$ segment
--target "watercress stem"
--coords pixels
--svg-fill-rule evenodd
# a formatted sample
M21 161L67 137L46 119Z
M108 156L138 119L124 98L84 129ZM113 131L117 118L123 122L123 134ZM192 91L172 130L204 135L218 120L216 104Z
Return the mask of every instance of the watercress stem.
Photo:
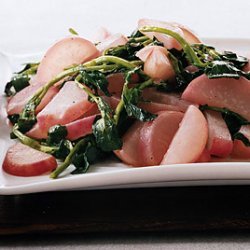
M75 155L84 144L86 144L86 139L82 138L84 139L82 139L76 143L76 144L70 152L63 163L58 167L50 174L50 178L55 179L65 170L66 170L68 166L72 163L73 158Z
M29 137L25 135L21 132L18 129L17 123L16 125L14 125L14 126L12 131L15 135L21 142L22 143L35 149L43 152L46 153L52 154L53 153L57 150L58 150L58 147L54 147L42 145L41 143L36 140Z
M181 36L177 33L171 30L163 28L151 26L146 26L142 28L141 27L140 32L155 32L165 34L170 36L174 38L179 42L182 47L188 58L191 62L192 64L198 67L204 67L208 64L202 62L195 53L194 51L188 42Z

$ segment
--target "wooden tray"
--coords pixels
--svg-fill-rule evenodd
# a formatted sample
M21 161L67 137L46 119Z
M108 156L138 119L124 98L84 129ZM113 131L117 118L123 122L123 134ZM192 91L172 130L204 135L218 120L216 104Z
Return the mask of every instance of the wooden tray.
M164 231L189 230L208 230L221 229L225 230L244 229L250 229L250 186L222 186L218 187L190 187L156 188L110 190L80 191L43 193L22 195L4 196L0 196L0 235L28 234L41 233L46 234L51 233L62 233L127 232Z

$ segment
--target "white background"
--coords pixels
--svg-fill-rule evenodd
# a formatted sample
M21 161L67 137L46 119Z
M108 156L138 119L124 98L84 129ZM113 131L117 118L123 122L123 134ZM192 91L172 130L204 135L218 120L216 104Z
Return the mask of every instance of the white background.
M41 49L45 49L57 39L69 34L67 29L72 27L76 30L83 36L89 38L101 26L107 27L113 31L120 31L128 34L136 28L137 20L143 17L165 20L176 21L187 25L197 32L201 37L211 37L250 38L250 0L206 0L208 1L198 0L92 0L0 0L0 51L16 54L17 53L31 53L36 52Z

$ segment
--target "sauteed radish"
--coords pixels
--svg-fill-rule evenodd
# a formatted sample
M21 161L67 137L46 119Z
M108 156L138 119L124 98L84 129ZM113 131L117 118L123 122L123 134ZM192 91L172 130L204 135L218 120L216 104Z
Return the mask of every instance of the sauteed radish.
M2 169L10 174L20 176L32 176L50 173L50 178L57 178L68 166L73 165L71 174L85 173L92 164L112 155L129 166L137 167L210 161L211 157L219 157L221 162L226 157L250 158L249 126L250 122L250 76L248 59L228 51L220 52L208 45L203 44L200 39L188 28L180 24L147 19L140 19L137 28L129 37L123 34L112 34L103 28L98 36L100 41L89 41L80 37L75 31L73 36L61 40L49 48L40 63L27 64L22 71L15 73L11 81L6 84L5 92L8 99L7 108L8 118L13 125L11 137L19 142L10 148L6 155Z

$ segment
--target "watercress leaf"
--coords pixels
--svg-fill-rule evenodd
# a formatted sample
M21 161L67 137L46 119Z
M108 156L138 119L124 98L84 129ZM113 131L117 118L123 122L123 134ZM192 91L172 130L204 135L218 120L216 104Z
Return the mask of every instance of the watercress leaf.
M135 30L134 30L130 36L130 38L137 38L145 35L142 33L137 29Z
M224 51L220 56L222 60L228 61L232 63L237 67L241 69L248 63L248 58L241 56L240 56L233 52L229 51Z
M80 72L80 74L82 78L82 82L91 89L97 91L97 90L101 90L106 96L111 96L108 90L108 82L105 75L99 71L84 71L84 70Z
M117 46L109 49L105 51L105 55L110 55L115 56L128 60L138 60L138 57L135 56L136 52L137 52L144 47L142 43L138 42L129 42L131 43L127 43L124 45Z
M47 143L50 144L56 144L60 142L61 140L65 139L68 133L67 130L66 126L60 125L57 125L53 126L49 129L48 134Z
M72 147L72 145L71 141L67 140L61 140L58 145L58 149L53 153L54 156L59 159L65 159L68 155L69 154Z
M214 61L206 67L205 72L205 73L210 79L217 78L232 78L239 79L242 75L242 71L235 67L232 63L224 61L218 61L216 60Z
M11 96L20 91L26 87L29 86L29 82L30 78L28 75L24 75L20 74L13 77L10 82L7 83L5 87L5 93L7 96Z
M93 126L93 133L96 139L97 144L102 150L106 152L116 150L121 148L122 146L122 141L119 135L116 124L114 123L113 119L109 118L108 116L104 116L96 121Z
M143 121L143 122L155 120L154 119L158 116L142 109L130 102L127 102L125 95L123 99L124 101L124 106L126 111L129 117L130 115L138 120Z
M242 134L243 133L237 132L238 133L234 134L234 138L232 139L236 139L239 140L243 142L245 146L250 147L250 143L249 139Z
M201 105L200 108L200 110L204 111L205 110L210 110L214 111L219 112L223 115L222 116L226 123L232 137L233 139L234 137L234 136L239 130L242 125L246 125L250 123L243 117L237 113L233 112L226 108L221 108L205 105Z
M25 109L21 113L19 117L18 124L19 130L24 133L25 132L29 131L37 121L35 112L36 106L37 105L33 102L28 102L30 103L26 104Z

